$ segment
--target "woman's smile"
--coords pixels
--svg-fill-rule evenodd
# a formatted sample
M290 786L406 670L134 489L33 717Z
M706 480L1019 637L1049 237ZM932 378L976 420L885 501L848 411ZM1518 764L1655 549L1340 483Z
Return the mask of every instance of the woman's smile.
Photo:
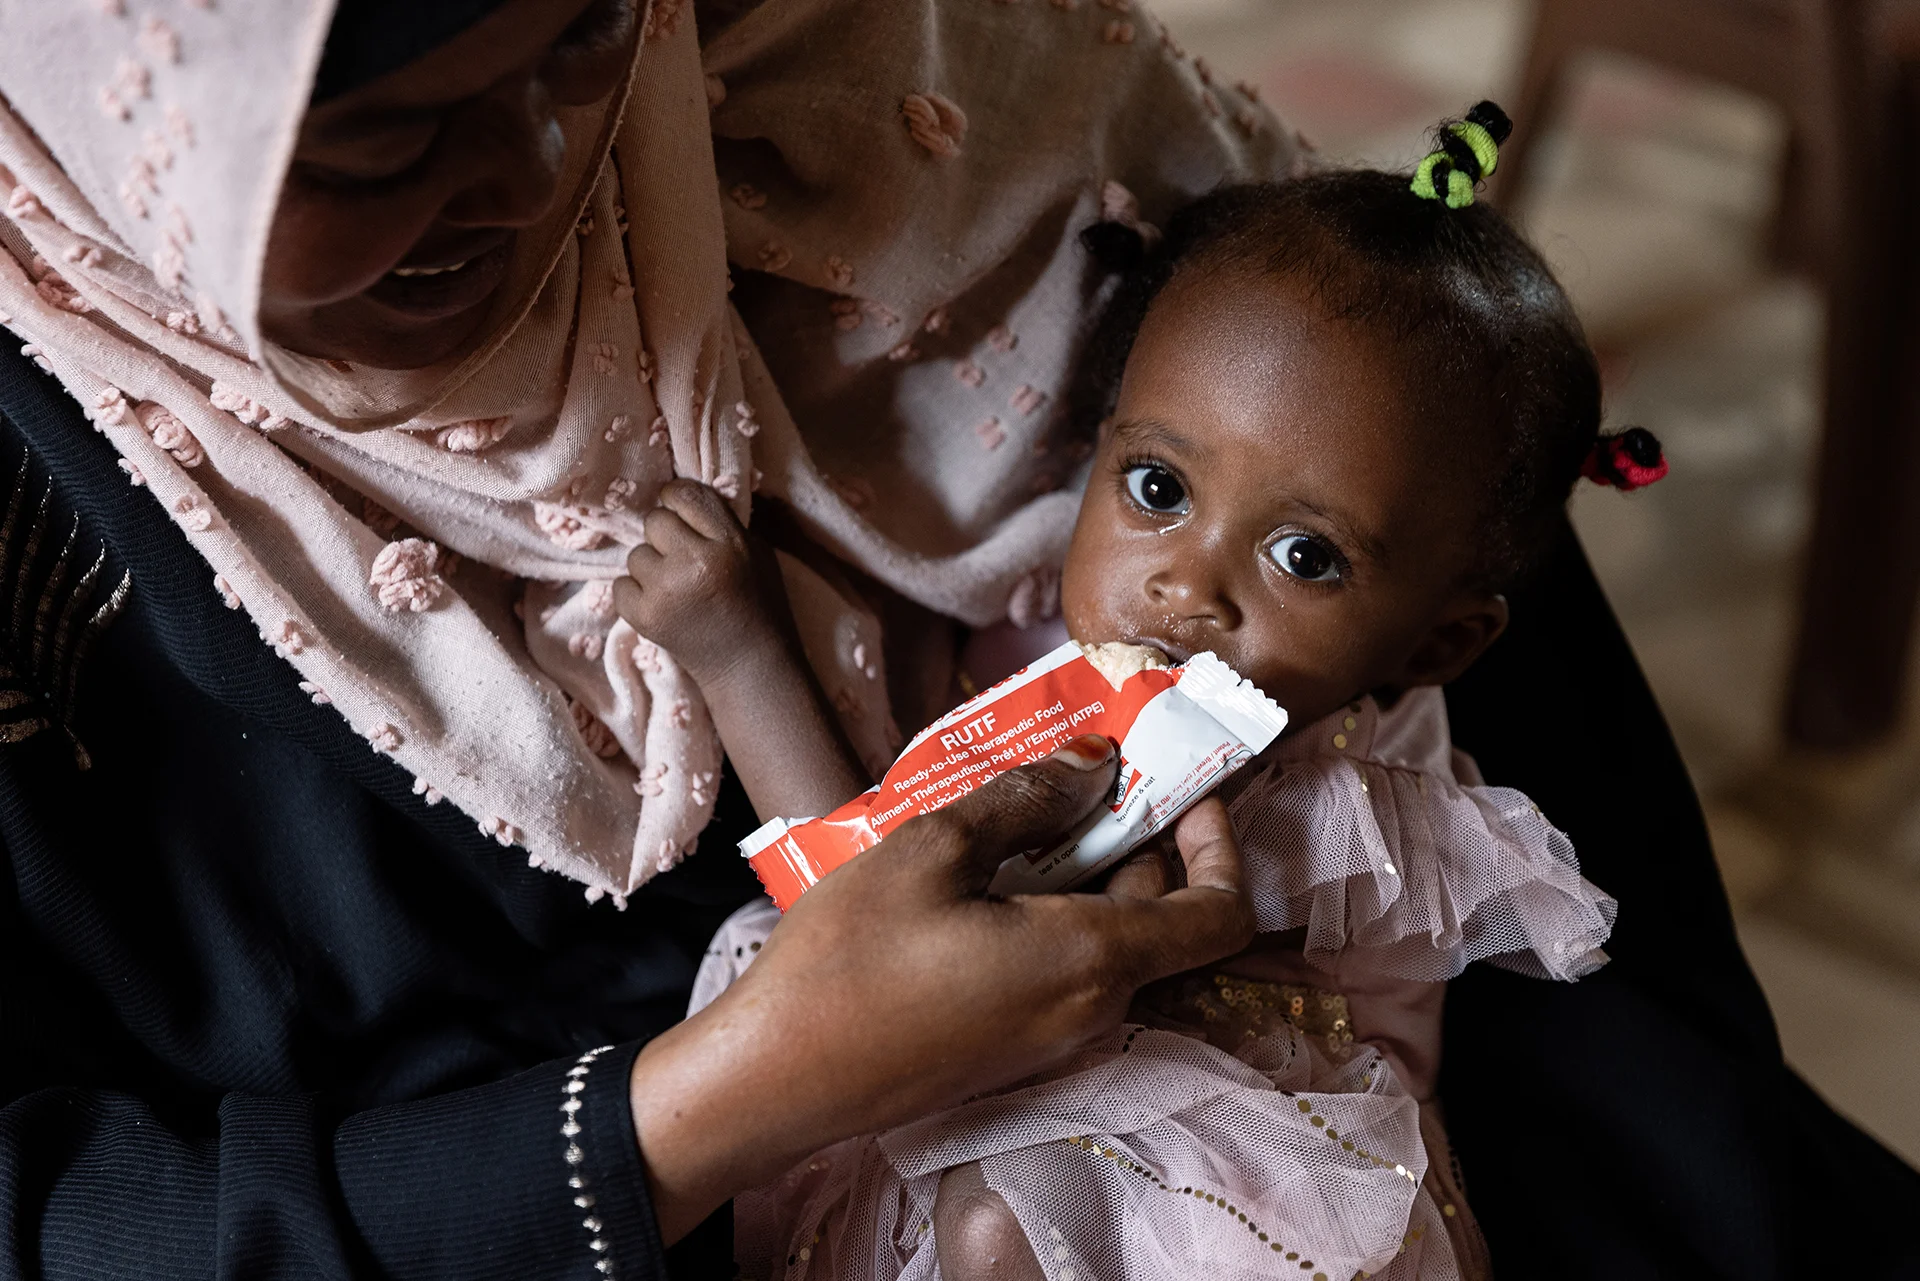
M509 232L495 236L493 247L455 261L437 264L428 262L396 267L365 292L365 297L394 312L421 319L443 320L478 310L492 301L506 277L517 235Z
M571 109L608 103L631 69L640 23L634 0L512 0L409 66L316 104L308 112L280 195L262 285L260 323L266 338L294 352L379 368L422 368L447 358L476 336L511 271L520 231L546 225L578 191L563 182L570 154L592 145L605 114Z

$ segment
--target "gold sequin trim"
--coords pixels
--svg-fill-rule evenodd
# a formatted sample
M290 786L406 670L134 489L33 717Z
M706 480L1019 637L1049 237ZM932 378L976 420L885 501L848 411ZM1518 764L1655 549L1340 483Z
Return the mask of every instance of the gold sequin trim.
M813 1247L820 1243L822 1234L817 1230L813 1235L810 1242L789 1255L787 1262L789 1269L812 1259ZM927 1225L923 1225L921 1229L923 1234L927 1229Z
M1325 1138L1333 1145L1363 1161L1382 1169L1391 1168L1396 1175L1406 1178L1417 1186L1418 1180L1403 1164L1389 1163L1386 1159L1371 1153L1349 1140L1343 1139L1337 1131L1329 1126L1323 1117L1314 1112L1310 1101L1296 1096L1291 1092L1282 1092L1287 1097L1294 1098L1299 1111L1306 1115L1310 1125L1321 1130Z
M1113 1161L1117 1168L1171 1195L1187 1197L1218 1210L1228 1221L1247 1228L1249 1233L1275 1253L1298 1265L1303 1272L1312 1272L1311 1281L1328 1281L1325 1272L1313 1272L1314 1265L1311 1259L1302 1260L1299 1251L1288 1250L1283 1243L1273 1239L1253 1218L1223 1195L1191 1186L1175 1187L1167 1183L1155 1172L1123 1152L1089 1137L1081 1136L1064 1139L1066 1143L1104 1159Z
M1419 1179L1415 1179L1412 1172L1397 1162L1389 1164L1384 1156L1377 1156L1365 1148L1357 1146L1352 1139L1342 1139L1339 1131L1327 1123L1327 1119L1313 1110L1313 1104L1305 1099L1299 1099L1290 1091L1283 1091L1284 1095L1294 1101L1294 1105L1308 1115L1308 1123L1327 1136L1327 1142L1345 1152L1350 1152L1365 1162L1369 1162L1381 1171L1390 1168L1407 1182L1419 1187Z
M1137 1002L1141 1008L1181 1026L1192 1028L1214 1046L1234 1053L1244 1042L1275 1035L1285 1023L1312 1037L1321 1038L1327 1051L1336 1057L1344 1056L1354 1039L1345 996L1305 985L1281 984L1216 972L1188 976L1143 992Z

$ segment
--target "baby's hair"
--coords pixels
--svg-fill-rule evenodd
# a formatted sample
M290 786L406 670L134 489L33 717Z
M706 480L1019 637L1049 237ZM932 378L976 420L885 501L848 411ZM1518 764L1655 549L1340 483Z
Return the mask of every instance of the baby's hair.
M1545 556L1572 487L1582 474L1629 489L1656 476L1637 459L1660 448L1648 432L1602 438L1600 370L1573 309L1543 259L1498 211L1471 201L1472 183L1492 170L1489 152L1510 126L1494 104L1482 103L1463 121L1442 125L1436 150L1413 176L1366 169L1327 171L1285 181L1224 187L1177 212L1156 245L1134 225L1102 221L1082 234L1087 250L1122 278L1090 347L1077 416L1089 424L1111 413L1129 351L1154 299L1175 279L1219 271L1256 271L1304 285L1328 318L1366 326L1409 346L1436 417L1451 431L1490 421L1497 430L1481 525L1483 552L1472 572L1473 586L1500 592L1526 577Z

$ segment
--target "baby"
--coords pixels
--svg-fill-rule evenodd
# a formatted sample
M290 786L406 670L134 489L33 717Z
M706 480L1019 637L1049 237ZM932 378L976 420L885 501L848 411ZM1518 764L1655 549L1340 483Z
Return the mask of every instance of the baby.
M1581 878L1571 845L1522 794L1483 785L1471 760L1451 747L1440 687L1469 668L1508 623L1507 591L1542 558L1580 475L1630 489L1664 472L1656 441L1642 431L1600 436L1600 376L1568 301L1535 251L1473 193L1510 126L1484 103L1450 126L1413 178L1359 170L1218 191L1179 214L1166 231L1104 223L1085 237L1091 250L1126 267L1091 368L1112 387L1061 583L1061 615L1073 640L1148 645L1175 662L1211 650L1290 712L1290 731L1226 787L1262 934L1247 954L1144 992L1126 1026L1054 1071L904 1128L839 1144L736 1204L737 1257L746 1277L1050 1278L1483 1276L1487 1266L1434 1105L1444 982L1480 958L1546 978L1573 979L1601 965L1615 904ZM633 625L671 650L701 685L738 773L761 816L823 814L869 785L801 657L767 560L710 490L676 482L651 518L619 603ZM772 909L757 905L729 922L696 1002L725 986L736 947L772 928Z

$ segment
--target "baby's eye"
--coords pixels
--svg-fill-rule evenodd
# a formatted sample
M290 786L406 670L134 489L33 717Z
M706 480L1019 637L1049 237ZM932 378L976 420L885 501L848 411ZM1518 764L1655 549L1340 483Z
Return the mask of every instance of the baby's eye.
M1269 553L1280 567L1290 575L1308 582L1325 582L1336 581L1342 576L1339 558L1332 548L1314 536L1301 533L1291 533L1280 536L1269 548Z
M1152 512L1170 514L1185 514L1190 508L1189 496L1179 478L1165 468L1155 464L1143 464L1130 467L1125 475L1129 494L1140 506Z

